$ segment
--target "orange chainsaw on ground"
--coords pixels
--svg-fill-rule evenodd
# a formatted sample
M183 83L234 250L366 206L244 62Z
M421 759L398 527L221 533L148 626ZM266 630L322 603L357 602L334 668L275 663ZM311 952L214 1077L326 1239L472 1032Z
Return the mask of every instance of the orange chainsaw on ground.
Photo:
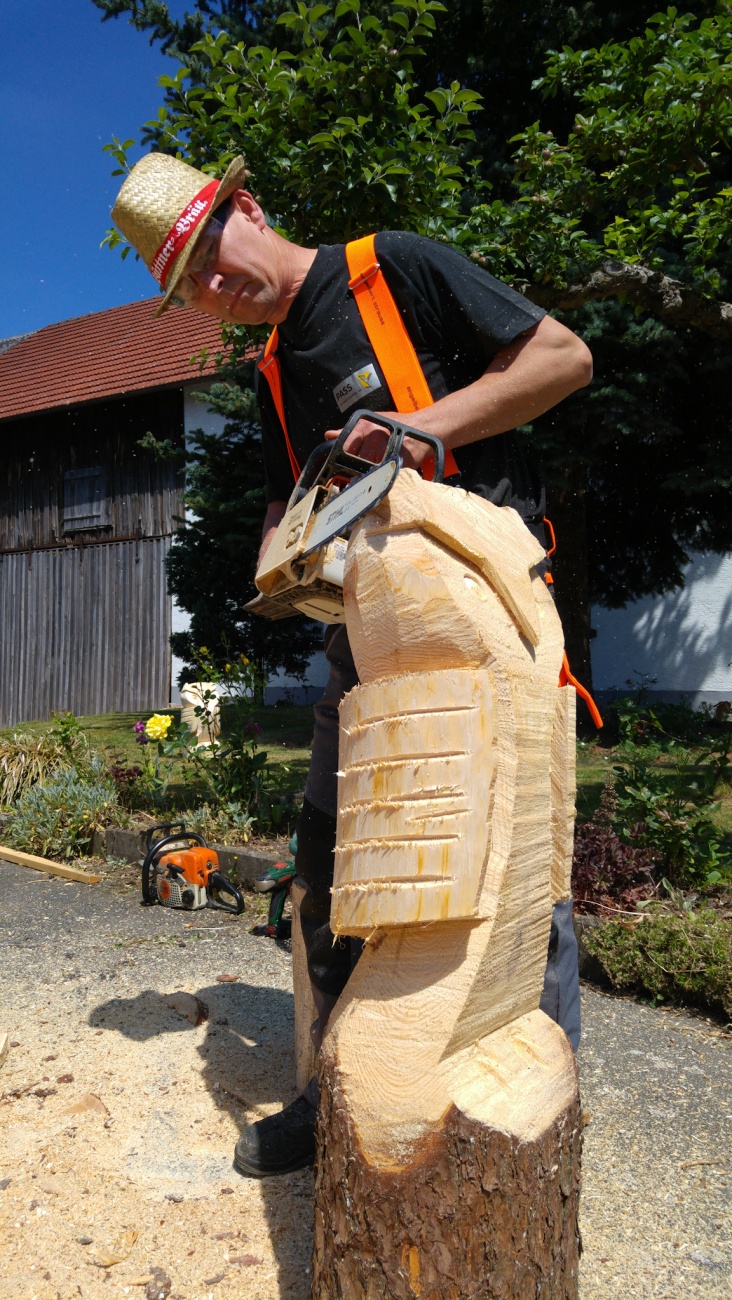
M156 903L169 908L196 910L208 906L236 914L242 913L245 905L242 893L220 872L218 854L206 845L204 838L199 833L186 831L185 823L153 825L146 835L147 853L142 865L142 898L144 904L151 905ZM162 832L162 838L153 840L157 832Z

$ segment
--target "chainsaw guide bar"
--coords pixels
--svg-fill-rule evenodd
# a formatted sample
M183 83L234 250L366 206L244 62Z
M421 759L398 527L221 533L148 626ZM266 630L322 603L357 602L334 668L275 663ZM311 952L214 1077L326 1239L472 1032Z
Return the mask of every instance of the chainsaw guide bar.
M322 443L310 456L291 496L284 515L258 569L254 581L261 594L246 605L246 609L274 621L300 613L324 623L345 622L342 588L347 545L352 527L388 494L402 465L401 453L404 436L429 444L435 455L434 481L440 482L444 471L444 449L439 440L391 418L360 409L353 414L334 443ZM383 427L389 435L382 461L376 465L344 450L345 440L362 418Z

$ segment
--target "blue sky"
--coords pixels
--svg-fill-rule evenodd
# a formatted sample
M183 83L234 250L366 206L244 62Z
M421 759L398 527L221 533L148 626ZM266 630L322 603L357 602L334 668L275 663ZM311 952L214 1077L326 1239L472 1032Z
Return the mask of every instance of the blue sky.
M121 180L109 176L115 164L101 149L113 136L139 139L141 123L155 115L164 95L156 81L161 74L174 72L176 65L121 18L102 23L100 11L88 0L0 0L0 34L3 52L3 72L0 81L0 121L5 197L0 218L0 246L4 251L3 291L0 303L0 339L58 321L155 295L156 285L142 263L98 247L110 223L109 213ZM180 16L186 7L184 0L167 0L172 13Z

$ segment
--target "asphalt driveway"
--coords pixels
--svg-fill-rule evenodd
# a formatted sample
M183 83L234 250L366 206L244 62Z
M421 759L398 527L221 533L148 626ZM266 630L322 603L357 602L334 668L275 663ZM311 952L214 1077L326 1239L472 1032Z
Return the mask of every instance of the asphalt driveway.
M0 1073L0 1222L4 1239L3 1300L59 1300L119 1296L308 1300L312 1179L310 1171L260 1183L239 1179L230 1162L240 1126L287 1103L293 1095L291 958L287 949L248 932L255 916L229 918L213 912L191 914L139 907L135 870L111 869L99 885L69 883L0 861L0 939L2 978L0 1025L13 1043ZM686 1014L653 1009L585 987L581 1066L583 1101L587 1113L582 1204L582 1300L614 1300L618 1297L708 1298L732 1295L732 1223L729 1194L732 1147L731 1039L715 1024ZM185 1018L196 998L207 1007L207 1019ZM174 1006L162 999L180 991L192 996Z

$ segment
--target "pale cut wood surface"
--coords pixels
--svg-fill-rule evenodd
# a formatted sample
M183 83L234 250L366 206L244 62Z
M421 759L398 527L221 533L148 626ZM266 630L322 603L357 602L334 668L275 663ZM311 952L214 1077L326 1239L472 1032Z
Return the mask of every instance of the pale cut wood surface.
M542 987L551 915L552 811L552 745L563 643L560 623L549 591L532 569L544 552L513 511L420 479L409 471L401 473L390 495L356 527L349 546L344 591L350 639L362 684L343 701L342 768L332 926L367 938L365 950L331 1023L345 1090L367 1158L390 1167L408 1160L455 1100L454 1058L510 1023L537 1010ZM456 753L463 755L463 795L458 790L448 849L403 840L406 795L456 793ZM481 724L473 741L460 708L481 696ZM416 916L419 897L425 907L426 874L442 875L431 883L437 911ZM438 801L424 803L426 836L439 830ZM425 756L422 776L400 761L409 753ZM402 863L395 851L401 836Z
M488 845L487 809L491 798L495 760L492 683L489 672L462 669L386 679L352 691L344 702L340 715L339 832L331 922L334 932L369 934L374 928L475 916ZM472 845L472 855L466 860L465 843Z
M290 896L292 913L292 931L291 938L292 948L295 1036L295 1070L297 1092L301 1093L316 1073L316 1056L310 1031L317 1014L313 998L307 963L307 959L300 920L300 907L305 891L304 885L296 878L292 883Z
M552 834L551 887L552 903L569 898L571 894L571 878L574 843L574 828L576 809L576 690L570 685L558 689L551 748Z
M87 872L37 856L26 853L0 845L0 860L4 859L10 862L22 865L70 880L88 883L98 883L100 879L99 875Z

